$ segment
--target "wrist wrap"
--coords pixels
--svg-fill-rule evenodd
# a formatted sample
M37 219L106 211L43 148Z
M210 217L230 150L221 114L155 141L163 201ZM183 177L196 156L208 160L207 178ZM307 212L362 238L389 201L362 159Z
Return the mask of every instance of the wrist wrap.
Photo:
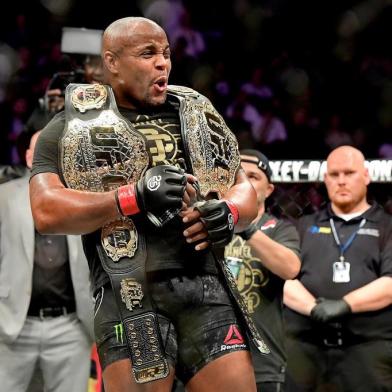
M233 215L234 225L236 225L239 219L239 213L238 209L236 205L233 201L225 199L225 201L229 208L232 215Z
M135 184L129 184L120 187L116 190L115 194L118 210L119 208L120 213L124 216L134 215L140 212L137 201L136 197Z

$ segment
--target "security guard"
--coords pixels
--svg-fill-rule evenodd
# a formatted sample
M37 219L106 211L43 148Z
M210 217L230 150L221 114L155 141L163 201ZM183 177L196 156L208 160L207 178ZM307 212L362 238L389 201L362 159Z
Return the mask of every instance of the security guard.
M332 151L328 157L325 181L331 203L327 209L303 218L300 224L302 266L298 280L287 281L285 285L284 301L288 308L285 313L288 331L291 336L288 352L289 391L296 391L392 391L392 220L378 204L369 205L366 198L367 186L370 181L362 153L353 147L343 146Z

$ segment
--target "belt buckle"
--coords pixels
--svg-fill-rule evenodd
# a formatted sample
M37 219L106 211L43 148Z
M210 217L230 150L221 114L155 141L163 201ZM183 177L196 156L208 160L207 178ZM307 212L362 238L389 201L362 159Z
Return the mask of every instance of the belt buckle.
M39 313L39 317L41 321L48 317L55 317L53 314L53 313L49 316L45 316L45 312L48 311L52 311L52 312L56 309L61 309L62 313L57 316L63 315L61 316L66 316L68 313L67 308L64 306L63 306L59 308L40 308Z
M44 313L45 309L46 308L40 308L39 311L39 317L41 321L44 321L45 317Z

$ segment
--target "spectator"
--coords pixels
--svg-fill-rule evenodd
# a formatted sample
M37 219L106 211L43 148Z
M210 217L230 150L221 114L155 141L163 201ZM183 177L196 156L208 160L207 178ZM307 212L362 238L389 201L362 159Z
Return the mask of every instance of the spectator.
M196 59L200 58L200 57L206 50L206 45L202 33L194 28L191 21L191 16L189 12L185 10L180 17L179 21L179 25L173 33L171 44L175 45L178 39L184 38L186 43L186 48L185 50L186 54Z
M302 268L298 279L285 282L284 301L288 308L285 312L288 332L291 336L288 352L289 391L392 391L392 363L391 359L392 333L392 218L377 204L370 205L366 200L367 188L370 181L362 153L351 146L341 146L330 153L327 160L327 172L324 178L331 204L327 208L304 218L300 222Z
M40 367L46 389L55 392L71 391L76 392L86 392L90 369L90 354L93 332L92 333L93 305L90 291L87 263L83 253L80 237L74 236L64 236L40 235L34 228L30 207L28 187L29 175L0 185L0 341L0 371L1 389L5 391L20 392L26 391L36 365ZM39 133L35 133L31 139L30 147L26 153L27 166L31 169L34 147Z

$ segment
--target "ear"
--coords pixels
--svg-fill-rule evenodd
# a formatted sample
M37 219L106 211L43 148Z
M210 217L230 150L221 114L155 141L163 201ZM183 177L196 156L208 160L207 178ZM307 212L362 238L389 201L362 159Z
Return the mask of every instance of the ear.
M266 199L273 193L274 189L275 188L273 184L269 183L265 193L265 197Z
M32 150L29 148L28 148L25 153L26 166L30 169L32 168L32 159L33 161Z
M366 186L369 185L369 184L371 181L368 169L367 167L365 170L364 177L365 175L365 182Z
M118 73L117 69L118 65L118 60L117 62L118 57L112 52L108 50L104 52L103 57L103 61L105 66L110 73L114 73L114 74Z

